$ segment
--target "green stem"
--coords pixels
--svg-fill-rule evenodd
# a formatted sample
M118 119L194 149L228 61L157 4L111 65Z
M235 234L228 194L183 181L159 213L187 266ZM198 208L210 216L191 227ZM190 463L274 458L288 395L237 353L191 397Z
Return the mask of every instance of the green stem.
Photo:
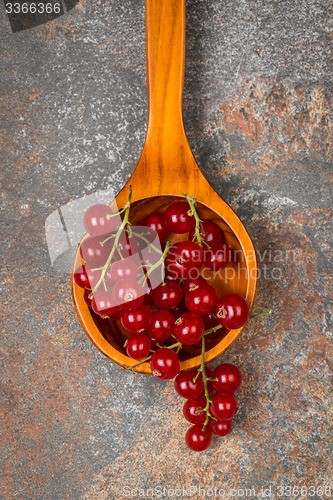
M156 269L162 265L163 265L165 259L171 242L167 241L166 246L163 253L161 257L156 263L151 265L151 267L147 271L144 276L139 279L139 283L145 282L151 273ZM164 284L164 279L163 282Z
M128 222L130 207L132 195L132 187L130 184L130 190L128 200L124 207L125 213L122 223L119 228L115 236L114 244L107 260L102 270L100 278L96 285L92 290L92 294L98 289L100 285L104 280L105 273L111 262L115 252L117 249L119 240L122 233Z
M211 414L209 410L210 405L212 401L209 394L208 389L208 385L209 377L207 377L205 369L205 338L203 335L202 340L201 363L196 376L194 380L196 380L200 373L202 373L202 375L204 386L204 392L206 400L206 406L204 410L206 414L206 418L202 429L204 430L209 422L210 419L215 421L215 419Z
M195 218L196 223L195 227L195 231L193 240L197 240L198 244L202 247L203 242L209 249L210 247L203 239L201 235L202 234L204 234L202 221L200 219L198 215L197 211L195 207L195 203L197 202L196 198L190 196L185 193L183 193L191 209L192 214ZM200 230L200 228L202 232L200 235Z
M268 316L272 314L273 313L273 309L269 309L264 307L258 306L254 307L249 309L252 311L259 309L263 311L263 312L249 317L249 319L254 319L263 316Z

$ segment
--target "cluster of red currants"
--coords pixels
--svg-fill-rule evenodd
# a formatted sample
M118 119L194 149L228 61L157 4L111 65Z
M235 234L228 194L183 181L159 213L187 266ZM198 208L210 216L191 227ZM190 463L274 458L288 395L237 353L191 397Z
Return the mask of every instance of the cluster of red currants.
M241 373L235 365L228 363L223 363L216 367L213 371L206 367L204 378L200 368L197 373L192 371L179 373L174 382L175 389L180 396L187 399L183 407L183 413L186 420L193 424L186 433L185 439L189 448L195 451L203 451L207 449L211 443L212 439L212 434L219 436L225 436L231 432L232 426L232 418L235 414L237 410L237 400L233 393L240 387L242 378Z
M74 271L74 279L77 285L84 289L83 300L99 317L117 319L129 335L124 345L128 356L142 363L148 360L153 375L163 380L173 379L180 371L179 353L184 346L190 346L202 341L202 357L204 361L205 336L221 328L234 329L242 327L249 318L249 306L239 294L228 294L219 298L216 291L203 276L205 268L217 273L231 262L231 251L219 226L213 222L201 220L195 207L196 199L185 195L186 201L175 202L168 206L164 213L154 212L145 217L140 231L129 223L131 192L127 204L118 212L114 213L109 206L101 204L94 205L86 210L83 221L85 229L90 236L82 241L80 251L84 264ZM214 389L218 391L210 403L210 393L205 385L211 384L203 362L193 383L193 374L179 374L176 380L188 380L188 387L192 386L188 377L192 377L193 386L202 388L196 399L190 399L185 405L187 414L192 416L190 421L196 425L188 431L186 441L192 449L207 449L197 431L202 419L208 419L202 430L206 445L211 432L220 433L230 425L231 411L224 417L216 410L218 421L214 421L214 408L219 406L218 400L223 394L216 380ZM168 240L169 233L184 235L188 232L188 239L176 243L171 246ZM196 404L202 405L205 398L206 413L195 414ZM220 404L229 406L236 400L230 392L226 392L228 401ZM201 394L204 387L205 396Z

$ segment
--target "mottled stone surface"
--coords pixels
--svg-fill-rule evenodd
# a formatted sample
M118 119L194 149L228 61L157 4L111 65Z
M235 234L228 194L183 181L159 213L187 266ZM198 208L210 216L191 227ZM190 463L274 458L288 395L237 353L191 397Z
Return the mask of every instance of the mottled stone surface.
M181 403L171 384L125 372L102 356L83 333L72 305L69 274L59 275L50 265L44 226L46 218L60 206L97 190L119 189L133 170L143 145L146 121L144 0L81 1L73 10L52 22L13 34L5 12L1 9L1 48L2 230L2 305L3 329L1 347L0 497L6 499L127 499L124 487L222 487L228 499L236 488L236 498L247 498L239 489L252 488L271 487L277 499L277 486L328 486L332 471L330 377L332 356L330 298L331 205L330 192L332 129L329 112L329 2L322 0L227 0L189 0L187 7L187 49L184 115L190 143L197 159L209 181L245 222L258 251L261 276L257 303L274 308L273 316L252 322L222 359L237 363L245 377L239 394L240 412L235 419L233 434L217 441L207 453L195 454L186 449L183 438L187 426L181 415ZM318 491L312 498L323 498Z

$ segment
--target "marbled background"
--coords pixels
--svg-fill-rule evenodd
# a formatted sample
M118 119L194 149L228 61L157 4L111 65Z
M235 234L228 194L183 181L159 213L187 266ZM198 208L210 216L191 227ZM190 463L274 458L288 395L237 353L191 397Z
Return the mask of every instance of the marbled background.
M1 471L0 494L3 499L127 499L124 487L224 487L226 497L246 498L241 489L252 488L270 487L276 499L279 486L328 486L332 473L330 378L331 349L330 276L331 201L330 197L332 128L329 112L330 75L328 70L330 1L324 0L187 0L187 52L184 99L184 114L189 140L197 160L209 181L242 218L258 250L261 276L257 304L273 307L274 315L249 324L241 337L222 358L240 366L245 378L238 396L241 408L230 437L214 441L212 448L202 455L189 451L183 442L187 425L181 415L181 403L171 384L124 371L101 355L88 340L79 323L72 304L69 275L59 275L50 265L44 226L46 218L61 205L101 189L119 189L128 178L138 159L145 136L146 114L144 0L81 0L73 10L52 22L13 34L1 3L1 33L2 245L2 316L4 326L1 337ZM319 492L306 498L323 498Z

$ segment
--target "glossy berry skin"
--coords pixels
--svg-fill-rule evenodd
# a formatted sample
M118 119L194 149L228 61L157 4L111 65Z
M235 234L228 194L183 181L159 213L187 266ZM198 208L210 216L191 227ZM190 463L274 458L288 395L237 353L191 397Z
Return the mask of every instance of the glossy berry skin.
M129 280L121 280L117 282L114 286L112 291L115 302L123 309L130 310L135 309L141 305L143 301L144 293L143 289L136 281L127 279Z
M85 303L88 307L92 307L92 296L90 299L89 295L91 294L91 290L87 289L85 289L83 295L83 299Z
M174 281L167 280L164 284L159 285L158 287L154 289L153 294L155 304L161 309L169 309L178 305L183 297L183 293L182 289L178 283Z
M79 266L74 273L74 280L76 284L82 288L87 288L91 289L95 287L97 284L101 275L101 271L97 270L98 271L93 271L87 266Z
M166 348L161 348L154 352L150 360L150 367L153 375L158 378L164 380L169 380L175 377L179 373L180 367L180 361L178 356L175 352L170 349Z
M152 313L152 317L150 326L147 332L150 336L158 341L162 340L161 341L165 340L172 335L175 319L171 312L164 310L160 309Z
M208 426L203 431L201 423L190 427L186 433L185 438L186 443L189 448L194 451L199 452L206 450L210 445L212 441L212 434Z
M108 245L101 245L103 238L90 237L83 240L80 246L80 252L81 256L85 263L92 267L99 267L104 265L110 253L110 249Z
M118 281L124 279L131 279L135 280L138 274L138 267L134 261L129 258L125 258L127 259L117 261L112 264L111 269L111 277L114 281Z
M137 309L131 310L126 310L122 309L120 313L120 320L121 324L128 332L133 333L140 333L149 328L151 320L151 313L149 309L144 305L140 305Z
M224 419L226 420L215 420L210 422L209 427L213 434L223 437L230 433L232 428L232 421L230 420Z
M203 252L201 248L197 243L189 241L183 241L177 243L170 248L165 260L165 267L167 275L174 279L176 278L187 279L189 278L194 279L198 278L199 274L199 270L202 264L203 256Z
M147 226L156 231L158 235L160 240L163 240L168 236L169 232L164 223L164 218L163 214L157 212L153 212L145 217L145 218L142 225Z
M151 348L151 342L148 336L141 333L135 333L127 340L126 345L126 351L128 356L137 360L142 360L148 356Z
M175 319L178 319L180 315L186 312L189 312L185 304L185 302L184 298L183 298L178 305L168 310L174 315Z
M220 324L224 327L228 329L236 329L242 327L247 321L249 317L249 308L247 303L244 298L237 294L228 294L219 299L216 305L215 314Z
M208 284L206 280L200 275L196 278L192 279L187 279L183 282L182 287L185 295L187 293L196 286L203 286Z
M113 215L113 212L110 207L104 204L95 204L87 209L84 214L83 219L83 224L86 231L92 236L98 236L105 235L112 232L116 225L118 217L112 217L108 220L107 215Z
M201 285L192 285L189 291L185 295L185 302L188 309L192 312L196 313L200 315L204 315L212 313L218 300L218 296L214 288L209 285L199 286Z
M185 403L183 407L183 414L187 421L193 424L203 424L206 419L206 412L200 410L205 410L207 402L205 396L201 396L193 399L188 399Z
M216 223L209 221L202 221L203 229L203 233L200 227L200 235L203 240L210 246L216 243L224 243L225 239L223 234L220 228ZM193 240L195 236L195 227L189 233L189 240Z
M181 372L176 378L174 382L174 386L177 393L182 397L187 399L191 399L199 397L204 391L204 386L202 378L198 377L194 383L194 379L196 376L196 372Z
M217 366L213 371L212 378L217 378L217 381L213 382L214 391L219 392L224 391L233 393L240 387L242 379L241 373L239 369L234 365L230 363L224 363Z
M118 311L118 305L115 304L112 293L109 291L97 291L93 293L92 304L92 308L95 313L101 316L105 316L110 317Z
M174 331L174 335L178 341L185 345L193 345L201 339L204 332L204 321L198 314L189 312L181 315L175 322Z
M231 419L234 415L236 411L237 407L237 400L232 393L224 392L217 392L213 397L212 402L210 406L210 410L213 416L220 420Z
M173 232L178 234L182 234L186 233L192 229L195 225L195 219L193 215L190 215L190 205L186 202L175 202L167 207L164 214L164 223L168 231Z
M204 265L209 269L216 272L226 267L230 263L231 259L231 255L229 247L223 243L217 243L208 248L204 250L203 261Z
M207 314L209 315L204 315L203 318L205 325L205 331L213 328L219 325L219 321L211 314Z

